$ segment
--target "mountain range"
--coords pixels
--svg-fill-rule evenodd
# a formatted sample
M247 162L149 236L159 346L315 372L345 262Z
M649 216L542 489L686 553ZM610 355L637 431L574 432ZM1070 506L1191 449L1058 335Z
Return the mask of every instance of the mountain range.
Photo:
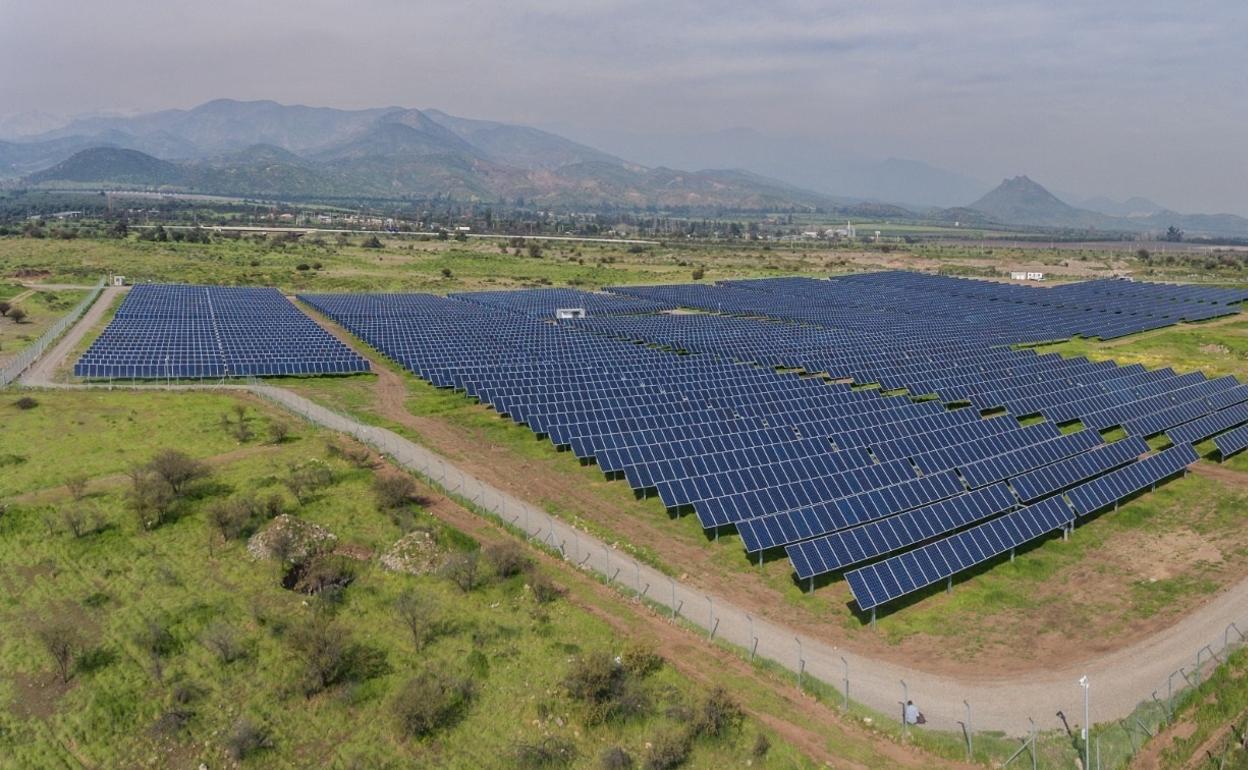
M1121 202L1095 198L1073 207L1024 175L1005 180L992 191L976 180L910 160L846 161L805 151L795 153L761 135L742 129L658 144L644 155L648 166L538 128L454 116L438 110L395 107L349 110L221 99L192 108L133 115L98 115L75 119L57 128L0 144L0 177L7 185L163 189L263 198L329 199L334 198L422 199L436 197L581 209L818 211L839 217L941 221L1028 228L1136 233L1163 232L1172 225L1196 235L1248 237L1248 219L1227 215L1181 215L1140 197ZM708 161L745 159L729 168L682 172L671 166ZM834 194L833 190L856 190L860 195Z

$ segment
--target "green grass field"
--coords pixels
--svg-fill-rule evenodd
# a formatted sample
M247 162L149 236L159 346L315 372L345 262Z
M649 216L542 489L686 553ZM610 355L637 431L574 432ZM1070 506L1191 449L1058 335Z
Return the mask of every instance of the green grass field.
M545 605L534 600L525 574L497 580L483 567L484 585L466 594L438 575L401 575L381 570L374 558L402 535L391 518L379 512L371 491L374 472L326 455L326 436L300 423L280 446L259 438L240 444L219 422L239 401L227 394L185 393L52 392L35 394L39 405L25 410L3 403L5 451L0 469L0 625L12 631L0 637L0 766L233 767L225 751L241 719L263 726L273 743L244 762L253 767L528 767L516 752L542 743L570 748L575 758L548 766L595 768L604 749L620 745L641 762L648 743L681 731L708 691L666 664L638 681L638 714L595 724L562 685L574 658L597 650L619 655L626 643L604 616L639 625L625 605L587 612L596 602L592 580L537 568L565 587L565 596ZM355 581L333 602L283 589L279 564L251 559L240 541L224 541L205 522L215 500L277 493L297 518L326 527L357 557ZM149 532L140 527L127 496L127 471L163 447L176 447L209 463L212 473L180 502L170 520ZM390 706L406 680L430 669L471 680L475 692L460 715L427 739L401 736ZM774 732L749 718L720 738L697 738L685 767L755 766L793 768L814 766ZM362 664L348 680L308 696L299 686L306 661L291 646L300 629L325 616L348 633ZM750 708L782 716L826 736L828 749L876 767L882 761L866 736L794 713L755 678L724 673L723 681ZM393 609L397 596L412 589L431 601L448 626L433 642L417 652ZM84 642L63 685L36 631L56 618L69 619ZM317 459L333 467L333 483L298 503L282 485L292 465ZM415 508L415 522L432 528L446 553L474 548L473 542ZM204 642L224 622L244 652L234 663L222 663ZM286 417L247 399L249 419L258 436ZM76 538L61 515L70 507L88 512L89 531ZM65 485L78 473L89 479L81 501L74 501ZM761 733L771 745L765 756L753 753ZM627 638L647 638L644 627Z
M333 241L288 243L222 239L209 244L83 239L64 241L0 237L0 276L21 271L49 283L67 282L92 283L102 275L124 274L129 282L171 282L273 286L289 291L425 291L437 293L470 289L555 285L594 288L613 284L691 281L694 268L703 268L707 281L741 277L828 271L827 255L794 252L750 253L736 250L710 251L663 246L634 249L627 245L562 242L541 242L539 256L530 256L527 249L504 249L494 241L444 242L406 238L388 238L383 249L361 248L356 237L343 246Z
M0 363L7 361L37 340L51 326L80 302L86 294L86 290L43 290L31 292L20 286L5 285L0 287L0 300L7 301L27 312L27 317L19 324L6 317L0 319Z

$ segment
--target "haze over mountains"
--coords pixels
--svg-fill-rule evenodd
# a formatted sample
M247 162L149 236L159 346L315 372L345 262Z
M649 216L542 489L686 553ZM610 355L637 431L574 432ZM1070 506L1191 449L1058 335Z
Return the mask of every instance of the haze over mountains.
M574 208L818 211L847 216L962 222L1083 231L1152 232L1176 226L1195 234L1248 237L1248 220L1230 215L1179 215L1140 197L1121 202L1095 198L1076 208L1024 176L1006 180L994 190L978 180L912 160L861 161L837 156L830 148L778 141L745 129L668 138L648 143L621 133L609 141L619 155L534 128L458 117L439 111L389 107L355 110L283 105L270 101L215 100L189 110L169 110L130 116L90 116L14 141L0 141L0 177L12 185L154 187L251 197L330 198L427 198L436 197ZM690 166L712 170L679 171Z

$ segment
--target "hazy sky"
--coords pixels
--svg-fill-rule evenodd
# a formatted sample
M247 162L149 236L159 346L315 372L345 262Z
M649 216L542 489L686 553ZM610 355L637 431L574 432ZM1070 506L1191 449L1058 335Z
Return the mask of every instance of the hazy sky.
M301 0L0 0L0 114L189 107L217 96L334 106L436 106L456 114L556 127L584 140L604 139L614 132L669 134L749 127L771 135L817 139L863 156L916 158L993 182L1023 172L1051 187L1083 194L1144 195L1183 210L1248 212L1248 4L1241 0L1027 2L1022 0L821 2L770 0L703 2L520 0L503 1Z

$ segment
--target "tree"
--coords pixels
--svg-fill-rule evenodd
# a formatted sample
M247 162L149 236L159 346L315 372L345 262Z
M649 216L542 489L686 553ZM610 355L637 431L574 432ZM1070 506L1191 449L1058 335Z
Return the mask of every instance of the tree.
M65 486L71 497L76 503L85 498L89 479L84 475L80 474L76 474L69 477L65 482Z
M7 316L8 312L12 309L12 305L6 301L0 301L0 317Z
M148 470L167 484L175 497L181 497L190 483L208 476L210 472L206 465L177 450L165 449L157 453L148 464Z
M245 404L235 404L232 410L233 418L229 412L222 415L221 421L223 429L241 443L245 443L254 438L254 431L250 425L250 419L247 413Z
M16 324L21 324L27 317L26 311L20 307L12 307L8 313L8 317Z
M702 280L705 275L705 271L702 267L698 267L693 270L691 274L693 280Z
M361 243L362 248L375 249L383 249L383 244L376 235L372 235Z
M207 520L210 526L227 542L241 537L247 529L252 517L252 511L241 500L219 500L214 502L207 508Z
M62 521L68 531L72 534L74 538L81 538L86 532L86 515L80 508L74 507L62 510L61 515Z
M542 249L540 244L536 242L533 242L528 244L527 248L528 256L532 258L540 258L542 255Z
M1182 230L1173 225L1168 227L1163 239L1169 242L1182 242L1184 234Z
M74 662L84 646L83 640L77 627L66 614L62 614L57 617L40 623L36 628L36 636L54 662L62 683L67 683L71 676Z
M500 578L507 578L521 573L531 565L527 556L519 545L511 541L503 541L487 547L484 551L484 556L493 569L495 575Z
M442 567L442 574L452 581L464 593L471 592L478 584L478 570L479 560L477 551L451 554Z
M138 467L130 470L131 488L128 494L130 504L142 528L149 531L159 527L168 518L176 501L176 494L167 482L146 467Z
M395 603L395 611L411 636L414 648L419 651L436 636L441 624L438 615L438 607L429 597L410 588L399 596Z

